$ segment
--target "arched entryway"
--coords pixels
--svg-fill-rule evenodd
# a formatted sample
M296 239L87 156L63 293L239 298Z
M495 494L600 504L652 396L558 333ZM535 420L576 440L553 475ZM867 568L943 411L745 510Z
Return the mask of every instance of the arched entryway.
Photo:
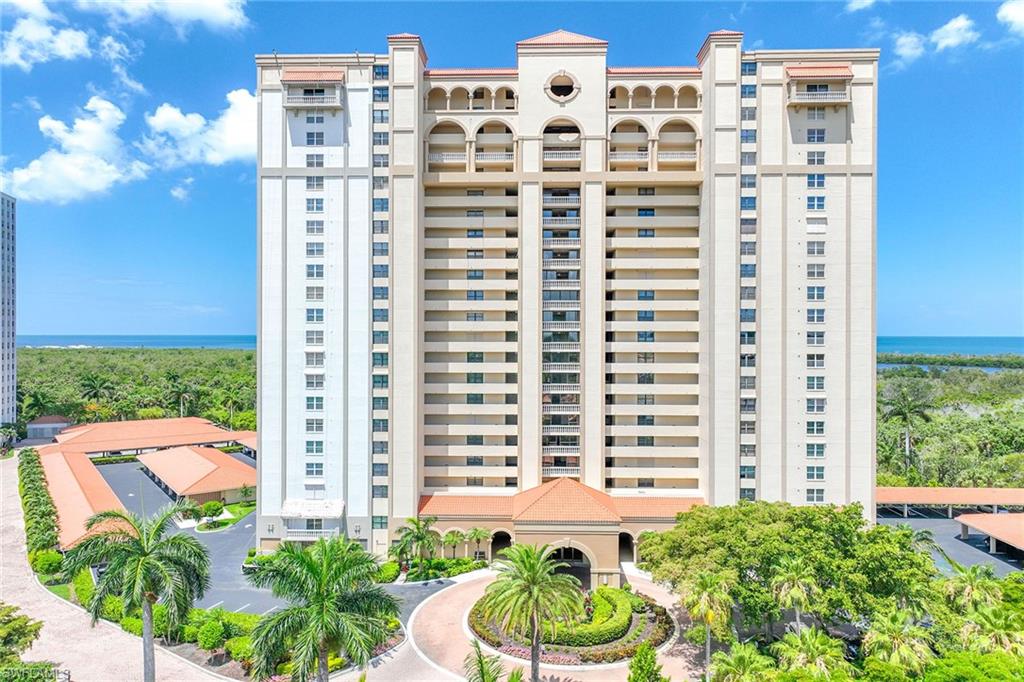
M635 544L631 535L625 532L620 532L618 536L618 540L619 562L635 562L636 558L635 553Z
M499 554L502 550L512 545L512 540L510 534L504 531L498 531L492 536L491 543L491 561L502 558L504 558Z
M585 553L576 547L559 547L554 549L551 556L558 561L563 562L568 565L562 568L557 572L573 575L579 580L584 589L590 589L591 583L591 564Z

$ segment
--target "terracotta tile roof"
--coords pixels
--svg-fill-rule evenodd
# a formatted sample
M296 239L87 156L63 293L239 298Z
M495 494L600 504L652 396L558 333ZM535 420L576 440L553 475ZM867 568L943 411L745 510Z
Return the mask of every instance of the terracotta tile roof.
M250 449L254 450L258 450L258 436L256 431L237 431L231 433L233 441Z
M719 29L708 34L697 53L697 60L700 62L708 47L709 43L713 38L728 37L737 37L742 38L743 34L742 32L732 31L733 30Z
M84 453L63 452L56 444L39 449L40 459L47 481L47 486L57 511L59 528L59 544L62 549L68 549L87 537L85 526L86 520L97 512L124 508L119 499Z
M836 79L853 79L853 74L849 64L829 63L807 63L809 64L790 65L786 67L787 77L795 79L811 79L815 78Z
M598 523L596 522L619 523L621 519L610 496L570 478L559 478L513 496L513 521L546 522L556 521L561 522Z
M388 41L389 40L420 39L420 35L404 32L402 33L391 34L387 36Z
M720 29L707 34L710 36L741 36L744 34L741 32L724 29Z
M679 513L688 511L695 506L704 505L704 500L700 498L649 497L638 496L634 497L613 497L615 505L623 520L674 519Z
M35 418L27 424L29 425L58 424L71 424L72 420L67 417L59 415L46 415Z
M479 68L455 68L429 69L424 72L425 77L431 78L442 77L475 76L510 77L517 77L518 73L518 68L493 67L481 67Z
M315 68L305 68L285 69L281 77L281 82L312 83L327 82L332 83L339 82L343 82L345 73L343 68L323 68L319 67Z
M523 40L517 42L517 46L577 46L588 45L595 46L608 45L607 41L571 32L561 29L560 29L535 37Z
M1024 513L988 514L982 513L980 514L965 514L958 516L956 520L984 534L1020 549L1024 549Z
M700 74L700 68L695 66L640 66L636 67L607 67L607 75L624 76L669 75L687 76Z
M489 518L510 519L512 514L512 496L458 495L443 495L433 494L421 496L418 513L422 516Z
M84 424L65 429L55 436L64 451L94 453L187 445L200 445L232 441L232 434L207 420L196 417L121 421Z
M875 504L882 504L985 505L1024 506L1024 488L974 488L952 487L877 487L875 491Z
M256 486L256 469L217 449L205 447L177 447L140 455L138 460L179 495L193 495L239 489L244 485Z

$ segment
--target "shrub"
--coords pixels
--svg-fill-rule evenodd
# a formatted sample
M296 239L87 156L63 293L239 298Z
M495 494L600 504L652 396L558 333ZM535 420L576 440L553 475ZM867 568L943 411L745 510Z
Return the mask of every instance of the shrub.
M487 563L482 560L473 560L469 558L462 558L454 560L461 563L451 565L442 572L445 577L451 577L476 570L486 567Z
M169 629L169 618L166 604L153 604L153 635L159 637L169 637L171 633Z
M182 635L181 637L184 642L193 643L197 642L198 636L199 626L192 624L186 624L182 629Z
M197 632L197 643L199 647L205 650L213 650L219 648L225 641L224 625L218 620L213 619L204 624Z
M73 579L72 584L74 592L74 597L78 604L86 608L88 608L95 590L92 574L89 569L84 569Z
M342 669L346 664L346 660L337 656L334 654L329 654L328 659L328 671L332 672ZM289 660L278 665L276 671L278 675L288 676L291 674L292 664Z
M261 616L255 614L241 613L225 612L219 615L219 619L224 626L226 638L233 638L250 635L259 621Z
M396 580L400 572L400 568L397 562L386 562L380 565L376 579L376 582L381 583L391 583Z
M29 552L51 549L58 543L58 527L56 510L46 484L45 474L38 454L34 449L28 448L20 451L18 465L19 489L24 515L27 548Z
M863 677L871 682L905 682L910 679L902 669L895 665L876 658L869 658L865 660L863 668Z
M109 595L104 598L100 613L102 619L114 622L120 622L125 616L124 601L121 597L114 595Z
M143 630L143 623L141 618L125 617L120 621L121 628L128 633L138 636L142 636Z
M30 559L31 566L36 573L46 575L57 573L61 570L63 560L63 556L55 550L49 549L44 549L32 553Z
M0 664L0 679L4 682L39 682L43 680L50 680L57 679L57 665L49 662L24 662L13 662L9 664Z
M1024 668L1019 659L1004 653L981 654L973 652L958 652L935 660L927 667L923 676L924 682L1021 682L1024 678Z
M622 590L600 586L594 593L595 617L601 600L607 601L612 606L612 614L600 622L594 622L568 627L564 625L557 626L552 636L550 629L546 629L543 641L546 643L570 646L593 646L607 643L623 637L629 630L632 620L632 606L628 597Z
M628 682L667 682L668 678L661 676L661 666L657 664L655 649L648 642L644 642L639 645L629 664Z
M253 654L253 649L251 639L248 635L233 637L227 640L224 645L225 650L232 659L241 662L247 662L251 661Z
M205 503L201 506L201 512L203 517L217 517L224 511L224 505L221 501L212 500Z

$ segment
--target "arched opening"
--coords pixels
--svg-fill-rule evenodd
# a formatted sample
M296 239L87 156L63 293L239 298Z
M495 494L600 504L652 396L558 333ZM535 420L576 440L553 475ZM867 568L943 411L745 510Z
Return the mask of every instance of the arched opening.
M681 120L671 120L663 125L658 132L658 158L659 168L686 167L693 166L697 161L697 138L696 131L688 122Z
M698 105L698 94L696 88L689 86L684 86L679 89L678 96L678 107L686 109L695 109Z
M562 99L570 97L575 90L576 85L571 77L563 73L552 78L550 82L550 92L557 97Z
M472 95L472 110L488 110L493 108L492 93L490 89L485 87L475 88Z
M510 171L514 162L514 137L511 129L503 121L488 121L481 125L476 132L475 158L477 171Z
M573 547L558 547L553 550L551 557L568 565L560 568L557 572L575 576L580 582L583 589L590 589L591 583L590 579L591 567L590 562L585 553L580 549Z
M659 86L655 92L654 101L655 99L655 108L660 109L669 109L675 107L675 92L668 86Z
M634 89L632 99L632 108L651 108L653 103L653 97L650 89L645 86L639 86Z
M451 91L449 99L449 109L454 110L468 110L470 107L470 94L467 89L458 86Z
M500 87L495 92L495 109L516 110L516 105L515 92L511 88L505 87Z
M635 546L632 536L628 533L624 532L620 532L618 537L619 559L620 562L635 562Z
M510 534L504 531L498 531L493 534L491 541L491 553L490 560L493 561L502 558L501 551L511 546L512 544L512 540Z
M427 161L429 170L464 170L466 165L466 134L462 127L452 122L440 122L430 132L427 137L428 147Z
M441 88L436 87L430 90L427 97L427 111L439 111L447 109L447 93Z
M609 109L626 109L629 105L629 98L627 89L622 86L616 86L610 89L608 105Z
M543 137L543 151L544 171L569 171L578 170L581 158L581 137L579 128L574 122L567 120L557 120L550 123L545 127Z
M647 170L649 152L648 148L649 140L649 134L646 128L638 122L632 121L623 121L616 124L611 131L609 151L609 168L615 170Z

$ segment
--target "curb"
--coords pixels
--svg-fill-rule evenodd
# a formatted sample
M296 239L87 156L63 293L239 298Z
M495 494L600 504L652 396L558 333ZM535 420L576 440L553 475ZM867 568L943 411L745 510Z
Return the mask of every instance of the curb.
M456 583L440 590L418 604L410 616L407 631L408 639L419 658L443 675L456 680L463 680L464 678L434 662L431 658L424 654L416 643L413 633L413 628L416 618L423 606L460 583Z

